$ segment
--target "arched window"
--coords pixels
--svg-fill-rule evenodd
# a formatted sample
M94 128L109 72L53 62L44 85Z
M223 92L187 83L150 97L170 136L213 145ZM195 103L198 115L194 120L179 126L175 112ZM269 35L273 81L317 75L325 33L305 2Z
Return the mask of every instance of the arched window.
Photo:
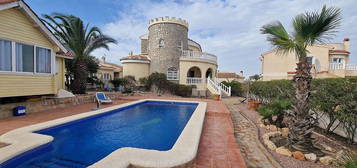
M162 39L160 39L159 42L159 48L163 48L165 45L165 41Z
M178 73L177 68L173 67L169 67L171 68L168 68L167 73L167 80L178 80Z

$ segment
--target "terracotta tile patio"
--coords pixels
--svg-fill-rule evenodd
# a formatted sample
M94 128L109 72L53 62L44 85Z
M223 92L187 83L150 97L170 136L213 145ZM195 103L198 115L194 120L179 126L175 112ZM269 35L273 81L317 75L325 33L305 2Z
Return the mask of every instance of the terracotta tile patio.
M235 139L234 134L233 126L229 111L225 105L221 101L217 101L206 99L184 99L187 100L193 100L206 101L208 105L207 111L197 157L195 163L195 168L245 168L246 166ZM94 103L74 106L30 114L25 116L0 119L0 135L8 131L21 127L42 122L76 114L89 111L96 106ZM152 96L150 97L132 96L113 101L113 105L120 104L140 99L147 98L174 99L182 99L184 98L161 97ZM112 105L105 105L101 107L107 107Z

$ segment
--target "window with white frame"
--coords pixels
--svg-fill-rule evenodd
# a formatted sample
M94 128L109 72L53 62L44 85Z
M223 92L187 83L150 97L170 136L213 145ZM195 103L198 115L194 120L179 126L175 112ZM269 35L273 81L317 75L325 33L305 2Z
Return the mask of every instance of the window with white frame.
M39 73L51 73L51 50L39 47L37 47L36 50L36 72Z
M12 69L12 46L11 41L3 40L0 39L0 71L11 71Z
M0 71L18 72L37 73L45 73L50 74L52 71L52 57L51 50L49 49L21 43L5 40L0 39Z
M162 39L160 39L159 42L159 48L163 48L165 45L165 41Z
M177 68L173 67L172 67L168 69L167 74L167 80L178 80L178 73Z
M334 57L336 58L332 58L332 63L344 63L344 59L340 57Z
M34 46L30 45L23 44L19 43L16 43L16 51L15 49L16 57L16 72L34 72Z

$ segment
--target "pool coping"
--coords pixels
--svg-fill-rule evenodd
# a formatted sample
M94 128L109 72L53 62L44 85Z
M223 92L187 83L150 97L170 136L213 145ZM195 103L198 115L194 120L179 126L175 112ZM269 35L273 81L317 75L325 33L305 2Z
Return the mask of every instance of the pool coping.
M74 115L45 122L20 128L10 131L0 136L0 142L8 143L9 145L0 149L0 164L1 164L18 155L53 141L53 137L46 135L39 134L33 132L40 130L67 123L73 121L96 115L108 112L117 109L147 101L179 102L192 103L199 103L174 145L170 150L164 151L141 149L139 148L125 147L114 151L102 159L92 165L88 166L88 168L110 168L114 167L119 168L125 168L130 166L139 167L175 167L184 165L194 160L196 156L203 126L203 123L207 106L206 102L182 100L147 99L143 99L141 100L135 101L109 107L97 110Z

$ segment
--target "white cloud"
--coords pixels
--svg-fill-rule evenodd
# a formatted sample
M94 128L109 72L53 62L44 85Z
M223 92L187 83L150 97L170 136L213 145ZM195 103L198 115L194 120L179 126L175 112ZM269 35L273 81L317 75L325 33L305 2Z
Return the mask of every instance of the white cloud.
M136 53L140 53L140 43L139 36L147 32L147 24L149 19L164 16L171 16L185 18L189 23L189 37L200 43L203 49L218 56L219 58L219 70L226 71L238 72L242 70L251 75L256 73L260 73L260 63L259 58L260 54L272 48L271 47L259 30L261 26L275 20L280 20L285 26L290 27L292 17L303 12L310 10L316 10L321 8L323 4L332 5L342 8L344 17L343 25L334 42L341 42L344 37L350 37L353 45L354 40L357 40L357 14L353 8L354 4L354 0L335 1L329 0L293 0L289 1L283 0L271 0L267 1L259 0L228 0L224 1L216 0L189 0L179 1L169 0L158 2L147 0L138 0L134 1L118 1L118 3L130 3L125 9L121 9L117 14L117 21L103 25L103 31L118 40L118 45L111 45L109 52L102 50L95 51L95 55L99 57L106 53L108 60L119 64L120 57L126 56L128 52L132 50ZM357 58L353 57L355 51L357 51L357 47L351 46L352 50L351 60L357 63Z

